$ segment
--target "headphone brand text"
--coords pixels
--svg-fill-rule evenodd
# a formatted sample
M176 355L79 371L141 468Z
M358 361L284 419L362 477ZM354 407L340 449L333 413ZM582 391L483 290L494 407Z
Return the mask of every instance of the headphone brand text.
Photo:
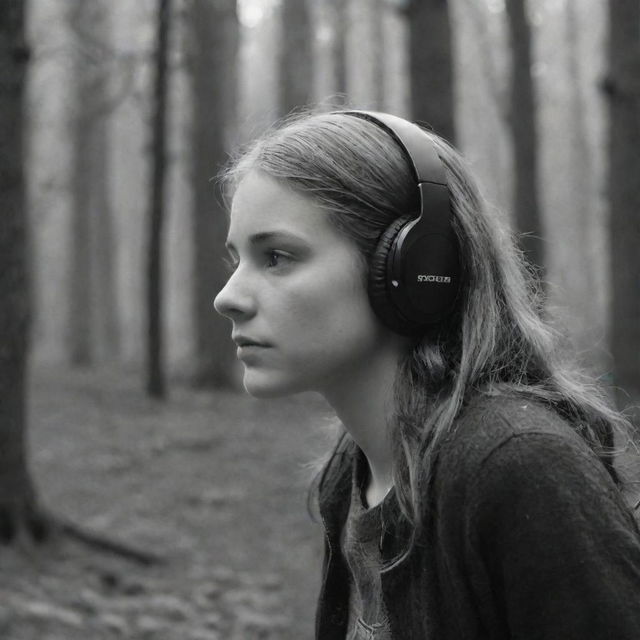
M451 283L451 276L432 275L428 275L420 274L416 277L418 282L426 282L447 283Z

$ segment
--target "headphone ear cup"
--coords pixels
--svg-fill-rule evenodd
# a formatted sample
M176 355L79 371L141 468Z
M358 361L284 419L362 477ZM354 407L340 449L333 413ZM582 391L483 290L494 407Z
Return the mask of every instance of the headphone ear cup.
M411 331L410 323L400 315L390 297L387 267L388 259L395 241L402 228L413 219L409 214L395 220L383 233L379 240L375 250L371 257L369 267L368 290L370 303L374 311L383 324L397 333L405 334Z

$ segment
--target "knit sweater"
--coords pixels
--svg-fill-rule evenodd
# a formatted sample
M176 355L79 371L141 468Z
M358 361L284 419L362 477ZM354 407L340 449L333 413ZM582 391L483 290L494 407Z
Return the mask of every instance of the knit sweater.
M407 554L409 531L402 521L396 500L389 503L384 523L391 523L382 544L381 586L394 640L638 640L640 636L640 533L636 522L599 458L557 413L534 402L503 396L480 396L465 409L439 453L428 497L423 532ZM324 575L317 612L316 637L321 640L345 640L349 606L349 573L340 550L340 534L350 507L353 449L335 456L320 487L320 510L326 531Z

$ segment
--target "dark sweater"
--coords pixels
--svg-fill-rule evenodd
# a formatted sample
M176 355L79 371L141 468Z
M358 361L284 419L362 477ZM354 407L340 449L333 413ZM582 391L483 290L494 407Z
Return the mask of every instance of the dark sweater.
M640 640L640 532L632 515L602 463L572 429L556 413L532 402L512 398L481 396L462 413L439 455L428 502L424 531L409 554L404 553L410 532L399 516L397 501L390 501L384 523L393 523L382 543L384 569L380 572L384 603L389 616L393 639L411 640ZM338 541L349 509L353 447L336 456L320 487L320 509L326 530L324 576L317 613L317 639L345 640L350 582Z

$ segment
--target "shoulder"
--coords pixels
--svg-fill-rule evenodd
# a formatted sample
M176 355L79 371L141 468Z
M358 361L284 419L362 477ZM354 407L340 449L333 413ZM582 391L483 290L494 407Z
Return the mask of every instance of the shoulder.
M506 394L491 396L478 394L465 407L452 427L451 432L442 445L437 465L437 476L440 487L454 490L458 496L469 493L470 487L482 486L486 489L529 487L534 485L572 483L581 484L586 481L616 489L608 473L598 457L568 422L554 410L537 401Z
M528 442L544 441L560 438L581 447L587 446L570 425L554 410L537 401L528 399L511 394L477 394L462 409L442 447L443 456L457 458L460 463L480 465L496 451L514 439L516 445L526 446Z
M601 461L566 421L549 408L524 400L499 397L479 400L469 405L445 447L437 503L437 534L447 550L447 562L459 567L462 575L471 577L479 601L506 612L514 638L636 638L640 612L636 606L640 584L640 532L632 514Z
M444 445L438 462L437 481L443 503L471 513L489 515L491 520L507 512L511 518L521 511L526 520L538 508L546 518L555 511L592 513L594 521L603 511L614 512L628 525L632 523L632 518L619 491L601 460L569 423L555 411L535 401L510 396L476 397L463 411Z

